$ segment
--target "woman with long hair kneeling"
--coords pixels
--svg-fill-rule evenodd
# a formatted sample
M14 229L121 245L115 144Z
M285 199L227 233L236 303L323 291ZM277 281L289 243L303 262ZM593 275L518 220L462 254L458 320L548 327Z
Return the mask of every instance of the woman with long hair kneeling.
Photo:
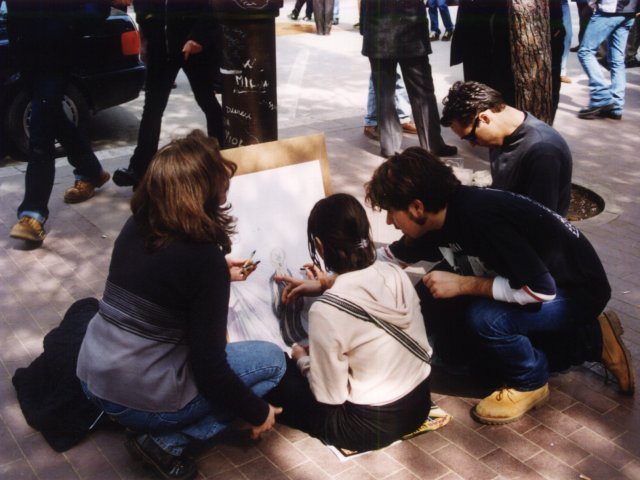
M284 406L284 412L277 420L305 431L331 445L349 450L362 451L380 448L416 430L426 419L430 411L429 358L431 353L417 295L410 280L404 271L393 264L377 261L368 220L363 207L354 197L344 194L336 194L319 201L310 212L307 229L310 255L314 263L313 272L320 275L318 281L279 277L288 283L283 293L283 302L291 301L301 295L321 295L311 306L309 314L309 350L296 346L292 354L298 368L289 368L281 384L267 396L271 403ZM319 257L323 259L326 270L335 274L327 277L319 271Z
M98 311L89 324L79 355L77 373L88 396L113 419L133 431L126 444L131 454L149 464L165 479L191 479L197 475L196 464L183 452L192 440L208 440L220 432L237 416L252 424L252 436L256 438L274 425L275 415L281 411L260 398L278 383L285 370L285 354L275 345L264 341L226 343L227 314L231 281L245 279L253 268L242 269L242 261L226 260L225 255L230 251L233 226L226 200L230 179L237 166L221 157L216 140L206 137L201 131L194 131L185 138L174 140L158 152L135 192L131 202L132 215L127 221L115 242L105 289Z

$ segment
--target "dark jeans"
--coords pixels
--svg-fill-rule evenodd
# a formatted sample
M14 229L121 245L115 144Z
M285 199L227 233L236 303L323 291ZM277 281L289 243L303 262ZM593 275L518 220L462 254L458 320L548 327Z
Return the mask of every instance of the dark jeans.
M55 143L56 139L61 143L68 157L69 162L73 167L77 179L98 179L102 168L88 141L64 113L62 101L69 82L69 76L66 72L42 71L25 76L32 94L32 107L29 130L30 134L28 163L25 178L25 198L18 208L18 217L29 215L44 223L49 214L48 203L55 179Z
M269 392L264 398L272 404L283 407L283 413L277 417L278 422L304 431L330 445L357 451L367 451L381 448L392 443L405 435L414 431L422 424L429 414L431 402L429 382L428 378L401 399L386 405L378 406L359 405L347 402L341 405L329 405L318 402L313 395L307 380L300 372L292 359L288 359L286 372L279 385Z
M138 134L138 143L130 162L129 168L133 170L138 179L142 177L158 148L163 114L169 99L173 84L180 69L185 72L197 103L204 113L206 118L208 136L217 138L221 146L224 139L222 109L215 96L214 89L216 82L216 64L204 53L191 56L186 62L181 55L175 55L168 59L159 54L154 52L154 45L149 42L147 55L148 59L147 70L145 100L142 117Z
M437 102L429 59L425 56L396 59L369 58L374 86L377 96L378 123L380 134L381 154L388 157L401 150L402 141L402 128L396 112L395 100L396 70L399 63L408 94L420 144L425 149L434 151L439 149L445 144L442 136Z
M602 339L596 312L586 306L590 304L590 296L587 291L558 289L556 299L550 302L522 306L479 297L459 297L442 300L434 299L421 282L415 286L420 298L428 334L434 337L434 352L448 364L468 364L474 372L497 384L503 383L523 391L533 390L545 384L551 371L560 371L583 362L600 360L602 348Z

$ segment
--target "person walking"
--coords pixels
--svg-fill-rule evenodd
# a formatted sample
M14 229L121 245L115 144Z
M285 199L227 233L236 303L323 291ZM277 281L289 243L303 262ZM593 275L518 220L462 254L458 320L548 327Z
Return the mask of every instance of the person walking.
M86 138L64 113L62 101L69 84L76 46L86 31L108 18L111 0L100 0L86 1L66 0L54 3L37 0L7 0L8 31L10 40L11 60L18 69L32 97L29 133L29 148L24 197L17 210L18 222L11 229L10 236L17 239L40 243L45 239L46 233L44 226L49 216L48 205L55 179L55 141L59 141L67 154L69 163L74 167L75 184L64 192L65 203L80 203L93 197L96 189L105 184L111 177L102 167Z
M222 108L215 96L216 70L219 65L219 30L213 16L213 5L207 0L136 0L134 6L138 23L146 42L146 58L147 74L144 106L138 134L138 143L127 167L114 171L113 182L119 186L136 186L143 176L158 147L161 130L162 118L176 77L180 69L185 72L197 103L205 115L208 135L217 139L223 145L224 135Z
M428 24L425 5L422 0L362 0L360 30L363 37L362 55L369 57L374 86L377 93L377 112L382 156L388 157L400 150L402 141L402 128L396 112L394 99L397 67L399 64L411 103L413 116L421 146L439 156L451 156L457 154L457 148L446 144L442 138L439 120L438 105L428 55L432 52L428 36Z
M636 0L629 0L625 2L620 2L616 0L597 0L594 12L587 26L578 51L578 57L583 68L589 79L589 88L590 96L589 105L578 112L578 117L582 119L607 118L621 121L624 107L626 82L625 59L625 50L629 34L634 22L634 18L640 11L640 3ZM608 65L612 76L608 86L597 58L597 53L601 43L606 40L608 44Z

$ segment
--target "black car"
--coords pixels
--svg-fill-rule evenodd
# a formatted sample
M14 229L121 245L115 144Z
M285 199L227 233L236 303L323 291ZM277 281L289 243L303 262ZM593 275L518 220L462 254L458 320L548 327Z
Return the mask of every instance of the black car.
M77 61L73 71L72 80L64 99L65 112L80 129L85 126L90 115L104 109L122 104L137 98L144 83L145 69L139 58L140 48L140 40L136 25L126 12L113 8L108 18L92 33L84 36L77 48L76 55ZM30 98L18 72L9 65L8 42L6 23L6 9L5 2L0 0L0 156L10 151L20 157L25 158L28 150L28 129L30 114Z

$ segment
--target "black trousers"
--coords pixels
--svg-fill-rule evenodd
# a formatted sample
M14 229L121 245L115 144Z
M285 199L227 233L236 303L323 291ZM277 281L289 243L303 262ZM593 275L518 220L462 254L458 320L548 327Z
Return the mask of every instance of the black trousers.
M278 422L304 431L330 445L357 451L367 451L381 448L416 430L427 418L431 406L429 379L425 380L412 391L397 401L381 406L359 405L347 402L341 405L329 405L318 402L313 395L306 378L301 374L293 360L288 359L287 370L279 385L268 393L264 398L272 404L283 407L283 413L277 416Z
M208 136L217 138L222 146L224 138L222 109L215 96L214 88L216 84L216 62L210 60L209 56L204 53L191 56L188 61L184 60L181 54L176 54L166 58L153 52L153 45L149 43L147 70L145 100L142 117L138 134L138 143L130 162L129 168L133 171L138 178L142 177L158 148L163 114L169 99L173 84L180 69L184 71L188 79L196 101L206 117Z
M381 154L388 157L401 150L403 133L401 125L396 113L394 97L395 93L396 73L397 66L399 63L412 109L413 118L417 128L420 146L427 150L437 151L445 144L441 134L440 120L431 69L428 56L422 56L399 59L375 58L369 58L377 103L378 124L380 135Z

